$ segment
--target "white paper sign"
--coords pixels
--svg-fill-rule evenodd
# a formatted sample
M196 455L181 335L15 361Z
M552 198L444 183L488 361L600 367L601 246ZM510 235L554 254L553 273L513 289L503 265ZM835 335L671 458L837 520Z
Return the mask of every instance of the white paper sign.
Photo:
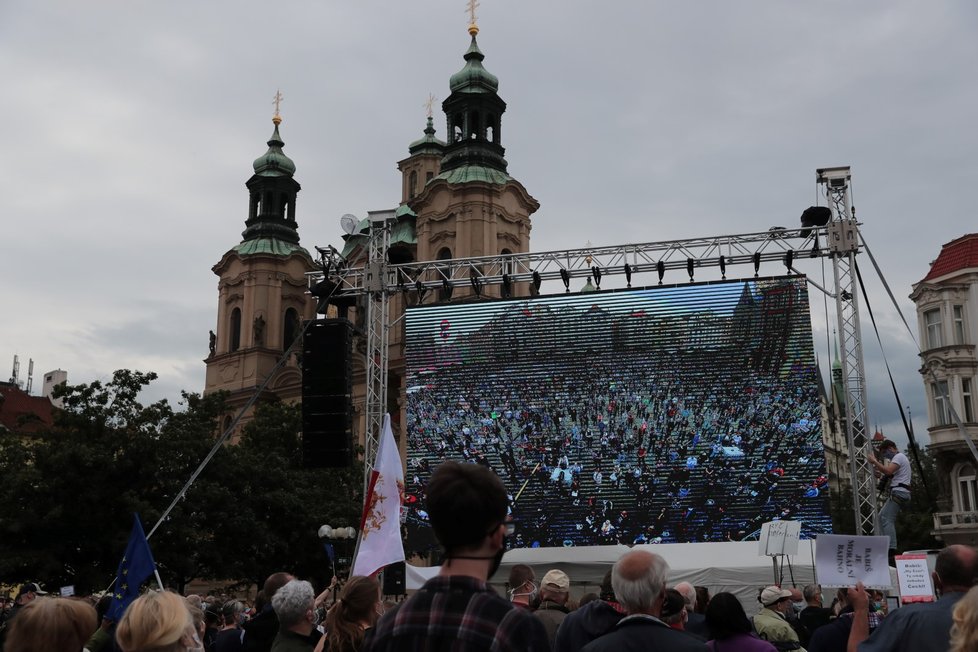
M798 544L800 536L801 522L797 521L773 521L762 524L759 542L759 556L794 555L798 554Z
M60 597L69 597L74 596L74 585L69 585L60 587Z
M903 603L918 602L932 602L935 598L926 555L900 555L895 557L897 576L898 576L900 597Z
M890 539L884 536L818 535L816 542L815 564L817 582L825 588L837 588L853 586L860 580L866 588L891 589L887 554Z

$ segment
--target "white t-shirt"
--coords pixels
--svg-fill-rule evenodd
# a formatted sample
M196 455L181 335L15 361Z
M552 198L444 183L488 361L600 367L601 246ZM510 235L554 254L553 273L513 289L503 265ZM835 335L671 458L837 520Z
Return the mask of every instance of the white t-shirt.
M889 461L899 466L892 476L891 485L891 489L902 489L909 491L912 476L910 463L907 457L904 453L899 452ZM902 484L907 488L897 486Z

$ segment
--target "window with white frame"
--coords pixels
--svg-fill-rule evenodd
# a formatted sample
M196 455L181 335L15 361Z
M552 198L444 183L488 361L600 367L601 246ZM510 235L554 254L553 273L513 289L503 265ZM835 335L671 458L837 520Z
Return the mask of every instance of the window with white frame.
M938 308L925 311L923 315L925 327L927 346L929 350L943 346L943 341L941 329L942 325L941 318L941 310Z
M952 310L954 342L956 344L965 344L964 305L953 305Z
M971 463L958 466L956 477L956 511L968 512L978 510L978 505L976 505L976 485L978 485L978 476L976 476L975 468Z
M950 424L951 420L948 408L948 385L947 381L940 381L935 383L931 383L931 390L933 401L935 425L941 426Z
M970 378L964 378L962 381L962 402L965 422L974 422L974 414L972 394L972 382Z

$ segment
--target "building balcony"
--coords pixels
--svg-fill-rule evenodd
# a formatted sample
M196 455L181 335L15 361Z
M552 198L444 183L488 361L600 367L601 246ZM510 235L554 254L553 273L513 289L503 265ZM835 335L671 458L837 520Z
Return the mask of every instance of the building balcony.
M973 370L978 364L975 353L975 344L953 344L925 350L919 354L923 363L921 373L925 373L928 368L933 365L955 369Z
M946 545L958 544L973 545L978 541L978 511L960 511L956 512L933 513L934 525L933 535L944 541Z
M927 429L931 441L927 448L935 451L948 450L960 450L966 455L968 451L967 444L956 424L952 424L932 426ZM964 426L966 434L973 439L978 438L978 423L970 422L964 422Z

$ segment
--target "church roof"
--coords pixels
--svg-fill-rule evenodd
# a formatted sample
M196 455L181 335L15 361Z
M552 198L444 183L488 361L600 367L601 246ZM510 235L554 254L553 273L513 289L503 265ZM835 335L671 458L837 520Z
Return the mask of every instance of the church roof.
M272 255L285 257L295 253L299 253L311 258L309 252L304 248L297 244L270 237L261 237L243 241L236 246L231 250L241 255Z
M256 175L269 177L282 176L292 176L296 170L295 164L282 150L284 144L279 133L279 125L276 121L273 133L267 144L269 148L266 153L255 160L253 166Z
M978 233L965 235L943 245L941 252L933 263L927 275L921 280L926 281L962 270L972 268L978 268Z
M423 137L413 142L409 145L409 152L412 156L423 153L428 153L441 155L446 145L446 143L435 136L435 130L433 124L433 118L429 115Z
M478 46L475 34L473 32L470 46L463 57L466 62L462 69L450 77L450 88L451 92L474 93L495 93L498 89L498 78L484 68L482 62L485 58Z
M472 181L480 181L492 184L502 185L513 179L507 174L497 169L479 165L465 165L441 173L434 179L444 179L451 183L464 183Z

